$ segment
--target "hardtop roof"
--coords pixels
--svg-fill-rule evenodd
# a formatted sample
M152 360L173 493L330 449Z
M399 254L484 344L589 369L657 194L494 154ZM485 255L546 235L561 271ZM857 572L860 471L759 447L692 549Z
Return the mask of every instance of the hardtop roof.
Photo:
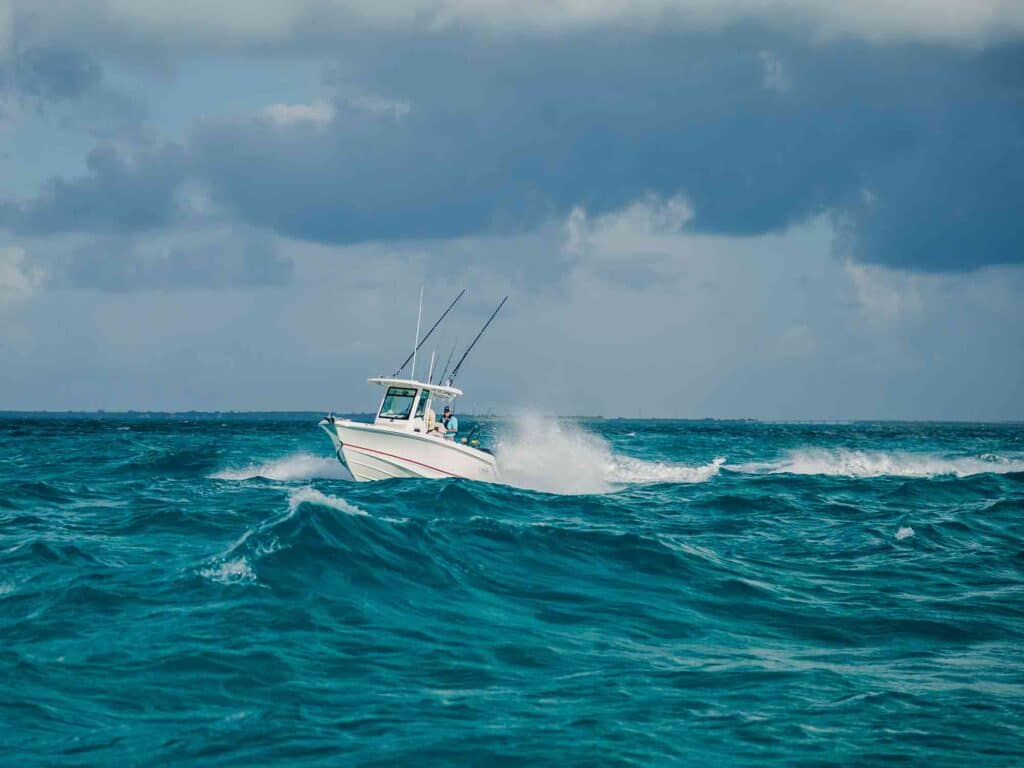
M385 386L401 386L410 388L427 389L433 393L449 399L459 396L463 394L462 390L451 386L446 386L439 384L434 384L411 379L407 379L388 377L374 377L367 380L369 383L373 383Z

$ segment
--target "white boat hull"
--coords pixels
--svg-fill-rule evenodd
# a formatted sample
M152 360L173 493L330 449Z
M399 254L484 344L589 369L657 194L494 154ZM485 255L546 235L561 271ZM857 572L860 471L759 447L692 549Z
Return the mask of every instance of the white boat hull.
M489 453L443 438L386 426L335 418L321 420L320 425L331 439L339 459L359 482L404 477L441 479L450 477L494 482L499 478L495 458Z

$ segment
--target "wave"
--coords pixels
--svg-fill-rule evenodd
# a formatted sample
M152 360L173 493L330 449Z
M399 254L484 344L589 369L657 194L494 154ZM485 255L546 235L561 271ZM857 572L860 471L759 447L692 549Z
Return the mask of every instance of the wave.
M358 517L370 517L369 513L344 499L326 494L308 485L289 492L287 510L247 530L224 552L208 561L205 567L198 570L199 575L216 583L227 585L250 585L259 584L254 566L261 558L290 547L294 533L285 527L297 517L303 504L325 508ZM388 518L382 518L390 522L396 522Z
M729 470L753 474L782 474L831 476L857 478L871 478L887 476L913 478L931 478L945 476L965 477L979 474L1024 472L1024 459L1007 457L994 454L953 457L927 453L870 451L843 449L800 449L791 451L777 461L726 466Z
M647 461L614 453L607 441L575 424L533 414L523 414L509 424L499 436L495 451L503 483L521 488L559 494L604 494L635 484L704 482L715 476L726 460L720 457L707 464L697 466L665 461Z
M306 503L323 506L352 515L361 516L369 516L368 512L341 498L325 494L312 487L305 487L292 491L289 495L289 511L293 514L301 504Z
M298 453L262 463L255 463L243 468L229 468L210 475L211 479L240 481L261 478L283 482L319 479L352 479L350 474L341 463L332 457L319 456L307 453Z

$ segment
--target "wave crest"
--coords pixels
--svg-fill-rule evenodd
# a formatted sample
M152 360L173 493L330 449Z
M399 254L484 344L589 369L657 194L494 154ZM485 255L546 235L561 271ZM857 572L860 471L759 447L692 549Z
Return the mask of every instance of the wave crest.
M289 495L289 506L290 514L294 513L301 504L307 503L326 507L352 515L361 516L369 516L369 513L339 497L327 495L314 488L306 486L292 491Z
M327 495L309 485L288 492L288 510L246 530L241 537L224 552L208 561L206 565L198 571L199 575L214 582L226 585L246 585L259 583L254 566L265 556L290 548L303 525L295 523L300 507L307 505L325 508L358 517L370 517L369 513L339 497Z
M1014 459L993 454L974 456L951 457L925 453L869 451L836 448L832 449L801 449L789 451L782 459L773 462L751 463L727 467L732 470L755 474L782 474L831 476L857 478L871 478L888 476L912 478L929 478L945 476L965 477L978 474L1024 472L1024 459Z
M334 458L315 455L307 453L296 453L281 458L260 463L253 463L243 468L231 468L220 471L211 475L211 479L241 481L259 478L285 482L319 479L352 479L350 474L341 463Z

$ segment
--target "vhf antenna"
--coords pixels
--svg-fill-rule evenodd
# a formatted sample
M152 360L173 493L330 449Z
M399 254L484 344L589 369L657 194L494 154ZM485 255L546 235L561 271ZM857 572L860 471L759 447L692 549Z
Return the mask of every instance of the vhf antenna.
M422 338L418 342L413 351L395 372L392 377L397 377L406 366L414 357L419 348L425 343L432 333L444 319L450 311L465 293L465 289L462 289L445 311Z
M475 345L506 302L509 296L505 296L496 309L465 351L453 370L449 380L449 385L453 382L461 366Z

